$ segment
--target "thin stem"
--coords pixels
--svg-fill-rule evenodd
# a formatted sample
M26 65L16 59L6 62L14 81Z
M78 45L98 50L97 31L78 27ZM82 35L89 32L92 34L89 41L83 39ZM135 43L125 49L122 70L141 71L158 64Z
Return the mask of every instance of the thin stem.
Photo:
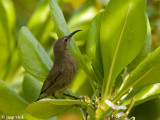
M82 108L80 107L78 107L79 112L80 111L82 118L82 120L87 120L84 112Z
M90 120L94 120L95 118L95 109L92 105L87 103L86 105L86 102L82 102L81 106L82 105L83 105L87 107L90 111L90 114L92 115L90 115L92 119ZM71 88L67 89L67 91L70 92L68 93L72 95L70 96L74 96L74 95L70 89ZM79 107L77 108L81 109L83 108ZM81 112L81 111L80 110L80 112Z
M64 96L67 96L75 99L76 100L80 99L80 98L75 96L63 93Z

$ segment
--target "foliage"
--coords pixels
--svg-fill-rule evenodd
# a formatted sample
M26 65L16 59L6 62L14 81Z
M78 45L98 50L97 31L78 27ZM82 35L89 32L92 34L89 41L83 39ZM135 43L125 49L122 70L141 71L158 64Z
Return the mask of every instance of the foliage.
M60 0L41 0L29 21L27 27L21 27L21 28L18 34L18 45L16 45L15 38L13 32L15 29L15 13L14 6L11 0L0 0L0 9L2 12L4 17L0 19L0 30L3 41L0 40L2 47L0 47L3 51L1 62L3 66L1 66L4 70L0 72L1 79L0 80L0 114L13 115L23 114L26 119L41 119L56 120L56 116L71 109L76 106L81 114L83 120L87 119L85 113L89 112L89 119L94 120L94 119L98 120L106 118L116 118L116 116L122 119L126 118L129 112L132 107L157 97L160 95L160 68L160 48L158 48L151 53L150 54L151 44L151 31L150 24L146 10L146 0L133 0L109 1L99 0L105 7L102 12L102 7L97 7L97 1L86 0L72 15L66 22L62 9L65 4ZM76 96L85 95L84 100L74 100L69 98L63 99L56 99L48 98L35 102L39 95L41 87L41 83L43 83L49 71L54 63L52 60L54 56L52 52L52 47L55 40L60 37L68 35L72 30L82 29L83 31L79 33L71 40L70 49L71 53L78 62L79 64L79 68L77 76L70 89L67 90L68 93ZM17 79L20 87L17 89L13 88ZM124 108L125 105L128 110L119 110L120 108ZM9 86L4 82L8 82L13 79ZM18 64L20 59L23 68ZM24 78L21 82L20 80L24 74ZM16 55L18 50L19 57ZM123 113L119 116L119 112ZM8 15L12 13L12 16ZM9 73L15 73L12 75Z

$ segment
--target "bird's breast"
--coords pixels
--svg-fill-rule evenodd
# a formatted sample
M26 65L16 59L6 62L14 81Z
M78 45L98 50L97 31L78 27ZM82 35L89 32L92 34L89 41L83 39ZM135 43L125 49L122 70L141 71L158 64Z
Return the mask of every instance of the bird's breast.
M74 59L72 60L67 62L65 65L66 70L72 74L76 73L78 68L78 64L76 60Z
M67 53L63 55L55 56L55 63L57 66L61 66L63 68L63 72L62 72L65 77L65 78L70 80L74 79L78 68L78 62L74 59L70 53L71 52L67 52Z

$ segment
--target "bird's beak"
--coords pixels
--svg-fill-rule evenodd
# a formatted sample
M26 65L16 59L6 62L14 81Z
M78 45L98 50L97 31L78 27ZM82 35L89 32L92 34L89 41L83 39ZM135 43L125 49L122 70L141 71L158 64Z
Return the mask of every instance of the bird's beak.
M76 33L80 31L83 31L81 30L77 30L73 32L69 35L68 34L68 38L70 38Z

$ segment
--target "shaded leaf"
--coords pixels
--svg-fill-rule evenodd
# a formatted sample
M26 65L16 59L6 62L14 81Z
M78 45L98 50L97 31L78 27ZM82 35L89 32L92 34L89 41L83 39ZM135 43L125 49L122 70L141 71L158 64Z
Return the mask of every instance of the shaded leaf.
M4 7L6 12L7 17L7 21L8 25L7 23L8 31L12 34L14 34L15 25L16 19L15 11L14 4L12 0L2 0L3 2Z
M40 41L41 41L43 34L45 31L45 29L48 23L51 19L50 18L49 9L49 5L47 0L44 0L40 1L35 11L31 17L28 23L28 27L34 36Z
M11 63L9 62L11 61L9 57L11 57L11 55L14 45L14 36L15 20L15 12L14 5L12 1L13 0L1 0L0 3L0 9L1 13L0 22L0 34L1 32L0 36L1 40L0 41L0 46L1 56L2 56L0 60L1 65L0 68L0 76L4 78L4 81L7 75L8 69L4 66L6 66Z
M6 36L9 40L14 31L15 23L15 12L14 5L12 1L13 0L1 0L0 3L1 15L4 16L0 18L0 21L2 25L4 30L6 31L4 32L8 35Z
M91 63L95 71L95 72L98 76L99 80L101 80L102 83L103 77L103 66L101 53L100 40L100 33L101 23L102 13L98 13L100 14L97 14L95 18L92 21L89 28L88 33L88 38L86 48L87 55L90 57L91 61Z
M29 74L25 74L23 82L23 93L26 100L30 103L34 102L38 99L40 92L42 86L38 80L33 77Z
M116 80L114 85L113 90L114 90L118 91L116 90L120 89L121 86L127 75L128 75L127 70L128 69L123 69L119 75L118 76Z
M68 26L71 28L77 26L77 25L87 23L92 20L92 19L96 14L98 11L96 7L96 5L95 1L91 1L91 2L89 1L87 1L81 5L73 14L70 19L68 23Z
M87 39L88 29L89 26L91 21L95 15L96 15L98 11L96 7L95 1L87 1L89 0L86 1L75 11L74 12L69 20L68 24L68 28L69 27L71 31L77 30L81 30L83 31L79 33L74 36L75 40L76 40L76 44L77 44L83 55L83 52L85 55L85 47Z
M76 76L76 77L71 86L71 89L74 94L74 95L79 96L83 96L81 95L85 96L83 95L87 96L86 95L90 97L93 95L93 91L91 86L88 80L86 79L88 79L87 75L83 70L82 68L79 68L77 73Z

